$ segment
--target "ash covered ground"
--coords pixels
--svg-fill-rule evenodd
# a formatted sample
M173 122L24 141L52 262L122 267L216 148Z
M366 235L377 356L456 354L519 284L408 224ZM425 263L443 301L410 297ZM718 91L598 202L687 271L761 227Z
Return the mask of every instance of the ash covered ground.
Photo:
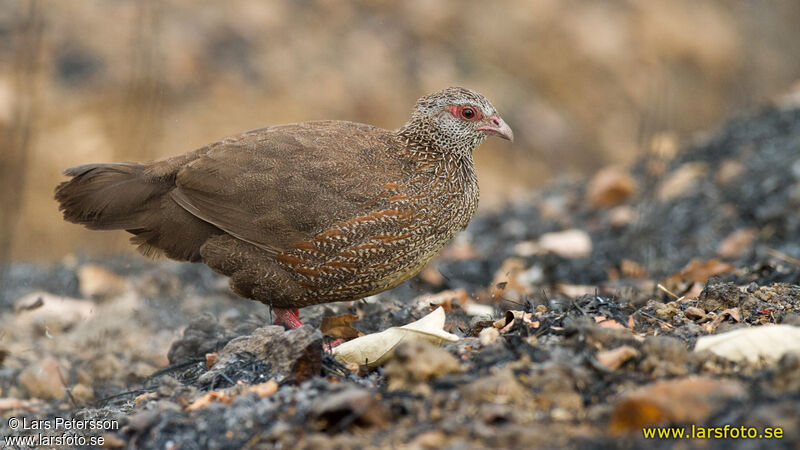
M562 181L522 197L497 212L479 217L419 276L399 288L366 300L305 308L300 316L310 326L289 332L272 325L268 307L231 295L224 279L200 265L148 261L142 258L74 258L53 266L13 263L4 274L0 307L0 411L3 417L115 419L121 429L91 431L112 448L364 448L389 446L415 448L623 447L796 448L800 443L800 355L796 346L800 307L800 109L772 107L730 122L714 135L676 153L666 146L642 159L633 169L606 168L590 181ZM446 330L462 338L440 347L419 343L402 344L388 363L375 371L339 363L325 347L345 330L371 333L412 322L439 306L447 312ZM781 439L644 439L642 427L721 427L782 428ZM772 324L784 325L768 336L749 334L736 343L743 356L697 348L704 336L763 329ZM348 326L319 331L323 318L354 314ZM2 422L0 435L26 434Z

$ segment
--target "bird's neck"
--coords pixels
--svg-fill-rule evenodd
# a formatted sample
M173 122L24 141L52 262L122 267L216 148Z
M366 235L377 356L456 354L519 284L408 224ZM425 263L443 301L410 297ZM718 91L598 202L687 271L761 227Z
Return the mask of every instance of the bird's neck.
M483 140L483 136L478 136L466 138L455 138L443 133L439 132L435 125L426 119L417 117L407 123L395 132L398 139L403 145L405 150L412 155L427 159L472 161L472 152Z
M479 145L481 140L477 142L459 142L434 134L425 132L425 128L420 128L411 122L395 132L399 144L396 155L404 159L415 162L417 169L438 176L443 175L453 183L447 183L447 188L477 196L477 180L474 169L472 150Z

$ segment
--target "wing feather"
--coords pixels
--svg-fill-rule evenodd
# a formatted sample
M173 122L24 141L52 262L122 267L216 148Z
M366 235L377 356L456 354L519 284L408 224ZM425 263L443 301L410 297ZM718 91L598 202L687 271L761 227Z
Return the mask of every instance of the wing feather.
M369 205L378 201L383 183L402 177L402 163L387 156L386 150L392 143L391 133L374 127L346 122L329 121L279 126L246 133L236 138L224 140L198 152L198 157L181 168L177 174L176 187L170 194L173 200L191 214L219 228L233 236L275 254L291 249L298 242L330 228L333 223L362 214Z

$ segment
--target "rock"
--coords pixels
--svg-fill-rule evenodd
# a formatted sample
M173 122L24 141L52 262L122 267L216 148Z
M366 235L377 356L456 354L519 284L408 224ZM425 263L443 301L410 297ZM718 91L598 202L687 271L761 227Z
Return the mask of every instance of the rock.
M226 336L226 330L212 315L203 315L193 320L185 329L182 337L175 341L171 346L168 352L168 359L171 364L175 364L193 358L205 357L206 354L213 353L221 348L230 340L230 336Z
M470 301L462 306L463 312L469 316L477 316L480 318L488 318L492 317L495 313L495 308L494 306Z
M706 318L707 316L705 312L702 308L694 307L689 307L684 310L685 315L688 319L697 321Z
M634 177L626 170L622 168L610 166L602 169L596 173L587 186L587 196L590 203L593 207L607 208L615 206L625 202L637 192L637 183Z
M388 381L387 385L388 391L405 389L418 383L435 379L447 374L460 372L461 368L458 359L448 352L425 341L402 342L396 349L393 357L385 367L385 375Z
M440 430L434 430L432 431L428 431L420 434L410 443L412 448L418 448L428 450L441 449L447 444L447 436Z
M27 392L31 397L48 400L55 399L60 399L65 395L65 390L62 381L62 377L59 372L59 362L52 358L46 358L46 359L34 362L21 371L18 376L18 382Z
M177 298L180 294L182 287L179 277L173 271L152 270L145 273L136 279L134 283L136 290L142 297L149 298L162 297L173 298Z
M54 295L46 292L33 292L21 298L15 302L15 310L17 314L15 320L15 326L22 328L33 327L44 330L45 328L53 333L72 327L78 323L86 321L95 315L96 305L90 301Z
M776 366L775 371L771 374L771 378L768 383L772 390L778 393L800 392L800 352L785 353L778 362Z
M104 441L103 448L108 449L121 449L127 447L126 441L119 437L115 434L111 433L103 433L102 436Z
M104 353L89 362L89 370L88 372L94 382L114 379L125 367L124 363L112 353Z
M81 295L85 298L95 298L104 299L114 297L122 294L129 288L129 284L125 278L97 264L85 264L79 268L77 274Z
M483 377L460 387L459 389L463 396L471 401L481 402L510 403L524 405L532 401L532 397L530 389L521 383L510 368L506 367L491 375Z
M322 430L337 430L350 428L350 426L356 426L364 428L383 427L387 425L391 414L377 398L375 393L369 390L361 388L348 387L341 391L315 400L312 405L310 414L311 418L310 422L315 429Z
M686 194L694 187L698 180L706 175L707 171L707 164L700 162L689 162L678 168L668 175L660 184L658 188L658 198L662 201L667 201Z
M578 229L570 229L558 232L545 233L539 237L538 244L543 250L552 252L564 258L571 259L584 258L590 256L592 249L592 243L591 238L586 231Z
M673 423L700 423L718 408L724 407L729 400L743 397L747 393L741 382L700 376L690 376L684 378L658 381L635 390L621 398L614 407L610 422L610 432L615 433L628 431L641 433L642 427Z
M610 224L614 227L623 227L628 225L632 223L636 218L637 214L635 210L630 206L626 205L621 205L614 208L609 211L609 220Z
M648 336L642 345L641 351L645 358L639 364L639 368L646 373L650 373L654 376L666 376L685 375L688 371L686 366L688 359L688 348L678 339L673 337L661 336Z
M667 321L671 321L675 316L681 312L681 311L677 302L670 302L666 303L654 303L654 312L656 316Z
M241 336L230 341L219 352L212 369L202 375L199 379L199 383L211 383L241 360L237 356L246 353L268 365L271 369L269 377L274 378L279 382L283 380L291 380L295 382L302 382L321 373L322 341L322 336L320 332L308 326L286 331L280 326L268 326L255 329L249 336Z
M725 159L718 169L716 175L716 182L722 185L724 185L738 179L745 171L746 167L742 162L735 159Z
M479 339L482 346L485 346L490 344L496 340L499 337L500 333L497 328L491 327L487 327L482 330L479 334Z
M95 396L94 390L90 387L84 384L80 383L72 387L70 393L77 403L83 405L88 405L94 400Z
M700 294L698 298L698 302L697 306L708 312L713 311L721 311L732 308L743 307L749 296L743 292L733 283L719 283L709 282Z

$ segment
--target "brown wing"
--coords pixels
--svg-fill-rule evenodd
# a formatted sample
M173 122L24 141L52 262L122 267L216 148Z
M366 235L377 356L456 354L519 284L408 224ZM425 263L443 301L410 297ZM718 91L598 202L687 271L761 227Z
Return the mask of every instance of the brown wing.
M290 249L294 244L329 228L335 222L357 216L369 209L371 203L377 201L383 184L403 176L402 163L387 156L386 149L394 143L389 132L370 126L346 122L326 121L286 125L251 131L238 137L225 140L198 151L198 157L181 168L177 175L176 188L170 195L179 205L192 214L232 235L274 254Z

